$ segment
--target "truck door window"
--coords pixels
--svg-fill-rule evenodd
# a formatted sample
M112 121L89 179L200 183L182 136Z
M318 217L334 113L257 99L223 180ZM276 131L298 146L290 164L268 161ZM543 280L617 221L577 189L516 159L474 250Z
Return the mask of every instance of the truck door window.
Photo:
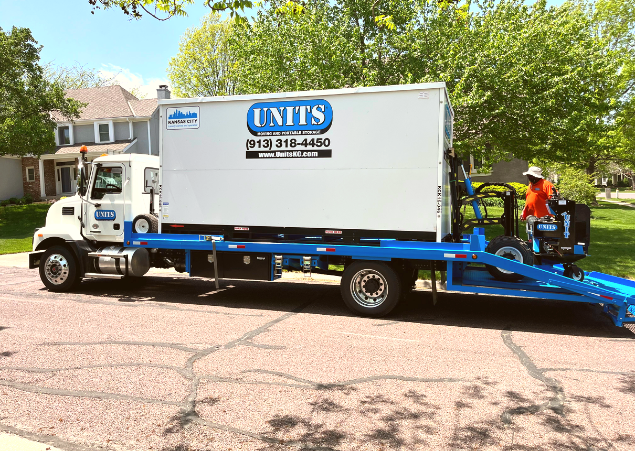
M122 168L114 167L99 167L95 176L95 180L92 191L91 196L92 199L102 199L107 194L118 194L122 192Z
M159 169L155 168L145 168L145 172L144 191L146 193L150 193L150 188L154 188L155 192L158 192Z

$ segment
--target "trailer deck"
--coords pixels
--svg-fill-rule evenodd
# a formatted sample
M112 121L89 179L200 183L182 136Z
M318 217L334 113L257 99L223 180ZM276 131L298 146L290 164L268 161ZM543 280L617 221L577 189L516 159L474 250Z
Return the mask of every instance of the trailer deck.
M387 240L373 240L364 245L271 242L225 241L222 236L202 235L133 233L131 221L124 224L124 242L126 247L133 247L186 250L186 272L190 272L189 250L266 253L277 256L289 266L289 261L300 256L311 256L311 265L318 268L320 264L319 256L344 256L356 260L390 261L394 259L404 259L447 262L447 290L454 291L531 298L549 299L599 304L618 327L626 323L635 323L635 282L597 272L585 273L585 281L577 281L564 276L562 265L531 266L485 252L486 243L484 229L476 228L472 235L464 235L464 239L458 243ZM523 275L523 280L516 282L505 282L494 279L487 271L485 265L491 265ZM273 257L270 281L278 278Z

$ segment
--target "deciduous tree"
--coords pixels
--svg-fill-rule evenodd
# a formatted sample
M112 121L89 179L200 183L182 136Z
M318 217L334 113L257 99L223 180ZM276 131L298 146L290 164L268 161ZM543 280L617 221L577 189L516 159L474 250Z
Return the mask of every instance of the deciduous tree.
M284 3L273 0L252 24L237 27L232 46L237 60L237 82L243 92L264 92L441 81L447 84L455 110L455 148L464 155L473 154L493 163L510 155L530 160L537 155L559 161L582 162L591 153L589 141L606 132L602 119L609 115L613 103L613 78L620 66L611 49L594 35L592 11L582 3L567 3L559 7L550 7L542 0L530 6L519 0L485 1L472 3L470 11L460 4L422 1L410 2L358 0L311 1L298 14L279 14ZM391 17L394 27L386 27L374 20L377 5Z
M181 39L178 54L170 60L167 72L176 95L182 97L191 97L229 95L235 94L236 88L233 73L235 61L230 52L229 41L232 25L227 21L221 21L219 13L211 13L202 19L200 27L188 29Z
M82 104L72 99L66 98L62 87L56 83L51 83L45 79L42 68L39 64L39 53L41 49L33 38L29 29L14 27L9 33L0 29L0 155L39 155L55 148L54 129L56 124L50 115L55 112L70 120L78 117Z

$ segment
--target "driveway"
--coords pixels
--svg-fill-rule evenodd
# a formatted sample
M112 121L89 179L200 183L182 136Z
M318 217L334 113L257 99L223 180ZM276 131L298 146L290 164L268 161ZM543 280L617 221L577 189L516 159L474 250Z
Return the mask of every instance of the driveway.
M284 281L272 282L223 281L217 293L212 282L164 272L130 282L94 280L82 283L78 293L54 294L44 290L36 271L11 267L0 267L0 431L69 451L104 450L337 450L434 450L463 449L522 450L631 450L635 448L635 334L627 328L617 328L594 307L588 304L443 293L434 307L428 290L414 291L387 319L371 319L352 316L343 305L336 282Z

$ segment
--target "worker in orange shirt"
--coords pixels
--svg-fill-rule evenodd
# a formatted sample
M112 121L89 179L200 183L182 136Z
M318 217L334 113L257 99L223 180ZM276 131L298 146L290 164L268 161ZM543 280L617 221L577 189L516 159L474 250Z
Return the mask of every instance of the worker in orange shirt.
M549 198L555 191L554 185L543 178L541 169L534 166L527 169L529 170L522 175L526 175L530 183L527 190L526 197L526 202L521 219L526 220L532 216L539 218L546 216L553 216L548 207L547 202Z

